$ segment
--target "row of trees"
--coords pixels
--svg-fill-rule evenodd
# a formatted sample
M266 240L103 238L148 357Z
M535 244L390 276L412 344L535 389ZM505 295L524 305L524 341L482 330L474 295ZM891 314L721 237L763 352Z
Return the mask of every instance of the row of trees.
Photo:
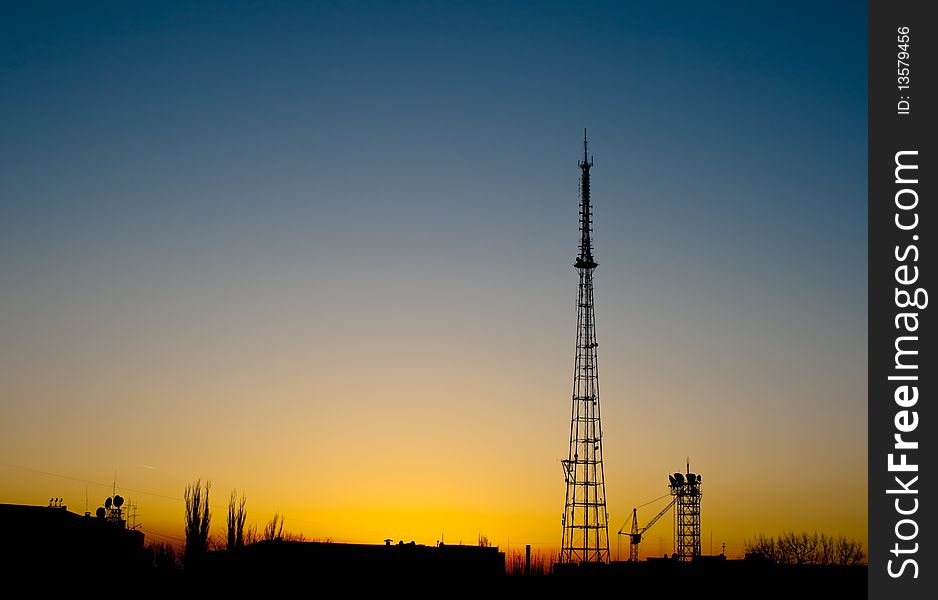
M847 538L843 535L829 536L825 534L789 531L781 534L776 538L760 534L753 538L745 540L744 549L747 554L761 555L780 564L861 565L866 557L860 541Z
M197 567L206 557L210 549L220 549L222 544L212 540L209 536L212 516L209 503L210 481L203 483L198 480L186 486L184 495L185 505L185 547L183 557L183 563L186 568ZM238 494L237 490L232 490L229 499L227 514L227 536L223 547L231 553L258 541L267 540L281 540L302 541L304 536L283 532L285 516L276 511L259 536L255 525L247 529L246 495Z

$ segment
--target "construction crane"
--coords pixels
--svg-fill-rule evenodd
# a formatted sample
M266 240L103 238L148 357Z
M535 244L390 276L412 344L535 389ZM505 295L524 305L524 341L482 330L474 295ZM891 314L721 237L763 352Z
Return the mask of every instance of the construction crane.
M630 540L629 561L635 562L639 560L639 544L641 543L642 535L655 524L675 505L678 497L673 497L671 501L654 517L643 527L639 528L637 516L637 507L633 509L633 513L629 520L624 523L618 532L618 536L629 535ZM669 495L665 495L641 505L644 506L662 499ZM631 529L627 534L624 530L631 524Z

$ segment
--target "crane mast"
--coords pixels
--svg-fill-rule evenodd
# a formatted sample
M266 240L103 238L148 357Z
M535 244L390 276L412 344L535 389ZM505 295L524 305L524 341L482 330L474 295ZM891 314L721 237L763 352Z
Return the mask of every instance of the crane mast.
M618 532L619 535L629 535L630 539L630 544L629 561L635 562L639 560L639 546L641 542L643 534L658 522L667 512L673 508L677 501L676 496L656 515L643 527L639 528L637 514L637 508L633 508L633 512L630 520L623 525ZM628 534L623 531L631 522L631 528Z

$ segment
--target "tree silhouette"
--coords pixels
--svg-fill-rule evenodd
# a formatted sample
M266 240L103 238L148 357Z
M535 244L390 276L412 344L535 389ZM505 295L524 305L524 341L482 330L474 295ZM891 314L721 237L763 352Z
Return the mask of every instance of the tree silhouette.
M260 541L260 537L257 531L257 524L252 524L247 530L244 536L245 545L250 545L259 541Z
M790 531L779 536L778 543L780 546L780 554L786 557L788 562L795 564L809 564L818 562L817 551L819 544L819 537L817 533L811 534L804 532L797 534Z
M211 482L207 481L203 488L200 479L193 483L186 486L184 495L185 503L185 529L186 541L183 559L184 564L187 569L197 568L207 555L208 547L208 540L211 518L209 503L209 494Z
M790 564L851 565L862 564L866 556L859 541L848 539L842 534L836 537L816 533L808 534L807 532L797 533L790 531L780 534L777 539L760 534L744 542L744 549L749 554L760 555L780 564Z
M865 557L865 554L862 549L862 545L857 541L852 539L848 540L845 536L841 535L834 543L835 551L834 555L837 564L845 565L861 564Z
M277 539L281 539L283 534L284 518L279 512L275 512L272 518L266 525L264 530L263 539L271 541Z
M233 551L244 547L245 543L244 531L246 519L246 496L242 494L239 499L236 490L232 490L229 501L227 519L227 551Z
M780 562L778 548L774 538L765 536L761 533L751 540L746 540L744 544L745 551L749 554L760 555L773 561Z
M822 533L819 538L818 559L820 564L835 564L836 548L836 542L834 536L827 536Z
M176 557L176 553L172 546L166 543L152 543L147 546L147 550L149 554L154 572L166 576L170 575L176 572L179 568Z

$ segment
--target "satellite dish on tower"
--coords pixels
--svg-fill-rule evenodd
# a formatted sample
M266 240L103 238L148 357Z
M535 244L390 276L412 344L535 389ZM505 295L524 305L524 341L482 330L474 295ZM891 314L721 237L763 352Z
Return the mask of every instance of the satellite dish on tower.
M104 503L105 508L110 508L112 504L112 499L111 497L107 497Z
M98 507L95 514L99 518L104 518L105 516L105 512L106 512L104 507Z
M671 486L673 486L677 485L676 478L675 480L674 476L669 474L668 476L670 483Z
M679 472L675 472L674 475L675 480L676 480L678 485L684 485L684 475Z
M123 497L119 495L115 495L113 501L113 505L118 508L121 507L124 502L124 501Z
M697 482L700 483L702 478L700 474L697 474Z
M688 473L687 475L687 479L688 483L693 484L697 481L697 476L693 473Z

